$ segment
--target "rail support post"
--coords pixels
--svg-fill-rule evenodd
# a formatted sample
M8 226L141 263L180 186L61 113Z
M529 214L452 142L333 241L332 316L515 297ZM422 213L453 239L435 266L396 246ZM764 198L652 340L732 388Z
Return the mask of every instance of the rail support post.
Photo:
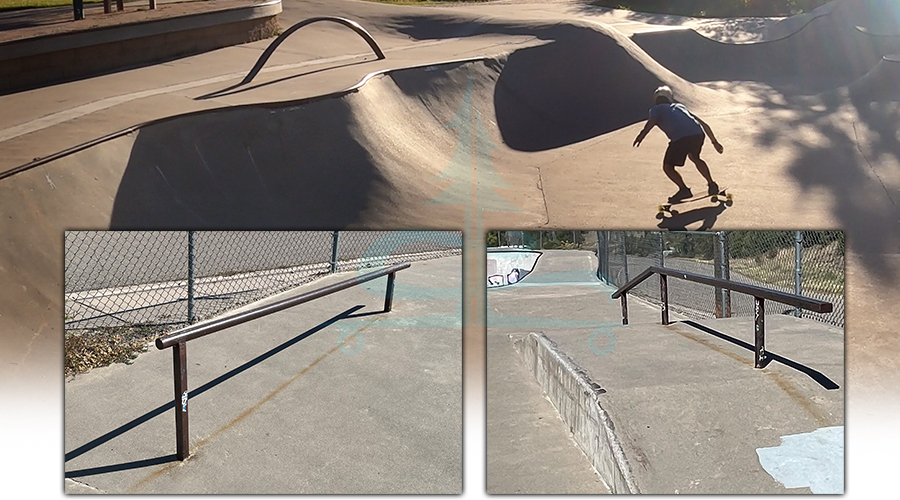
M395 273L388 274L388 278L385 297L384 312L390 312L392 309L392 304L394 289Z
M628 325L628 318L627 299L626 301L627 294L623 293L621 296L622 315L623 319L622 324L624 325Z
M669 308L668 301L667 278L666 274L659 274L660 282L661 299L662 303L661 317L662 325L669 325Z
M172 346L173 356L175 397L176 451L178 460L185 460L189 455L188 408L187 368L186 357L186 342L180 342Z
M765 363L766 356L765 345L765 316L764 299L760 297L754 297L755 301L754 315L755 337L755 368L763 368Z

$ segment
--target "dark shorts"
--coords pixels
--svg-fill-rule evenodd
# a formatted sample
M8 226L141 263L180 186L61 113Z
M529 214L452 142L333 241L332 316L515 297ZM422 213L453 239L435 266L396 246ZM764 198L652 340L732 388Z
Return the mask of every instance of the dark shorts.
M668 165L683 166L689 153L693 153L700 154L705 138L705 134L698 134L685 137L669 143L664 159L664 163Z

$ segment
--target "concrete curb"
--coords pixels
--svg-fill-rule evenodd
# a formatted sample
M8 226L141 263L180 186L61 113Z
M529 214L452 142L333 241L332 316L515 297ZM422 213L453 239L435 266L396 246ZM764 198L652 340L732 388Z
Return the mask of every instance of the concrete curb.
M576 441L612 494L640 494L621 444L616 436L613 422L600 404L598 395L603 392L599 385L591 381L584 370L580 368L562 352L557 347L555 343L543 334L530 333L519 339L510 338L529 370L534 374L542 389L554 405Z
M282 10L281 0L271 0L266 2L181 16L97 28L75 33L65 33L12 41L0 44L0 92L8 92L70 79L82 78L104 72L198 53L228 46L260 40L273 36L278 28L276 17Z

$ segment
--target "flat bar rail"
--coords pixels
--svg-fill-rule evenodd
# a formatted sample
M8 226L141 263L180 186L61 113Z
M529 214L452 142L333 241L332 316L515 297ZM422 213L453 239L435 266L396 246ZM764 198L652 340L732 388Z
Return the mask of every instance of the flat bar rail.
M173 362L175 397L176 455L179 460L185 460L190 455L188 425L188 396L186 343L192 340L310 301L384 276L388 276L383 312L390 312L392 308L395 273L412 265L408 262L395 265L365 274L270 304L221 318L205 323L189 326L158 338L155 343L159 350L172 347L173 353Z
M661 322L664 326L669 324L668 286L666 277L670 277L708 285L754 296L755 302L754 306L755 368L763 368L766 363L765 340L765 299L820 313L828 313L833 311L832 303L799 295L714 277L668 268L656 266L650 266L618 289L611 295L612 299L621 298L623 325L628 325L627 292L654 274L658 274L660 281L660 296L662 303Z

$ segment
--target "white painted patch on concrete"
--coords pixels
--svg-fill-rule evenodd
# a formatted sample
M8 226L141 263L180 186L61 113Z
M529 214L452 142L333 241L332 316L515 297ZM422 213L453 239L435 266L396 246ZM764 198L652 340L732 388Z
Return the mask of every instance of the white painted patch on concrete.
M782 443L779 447L761 448L757 449L760 463L769 474L787 488L809 487L812 492L818 494L844 494L844 426L836 426L818 429L810 433L782 436Z

